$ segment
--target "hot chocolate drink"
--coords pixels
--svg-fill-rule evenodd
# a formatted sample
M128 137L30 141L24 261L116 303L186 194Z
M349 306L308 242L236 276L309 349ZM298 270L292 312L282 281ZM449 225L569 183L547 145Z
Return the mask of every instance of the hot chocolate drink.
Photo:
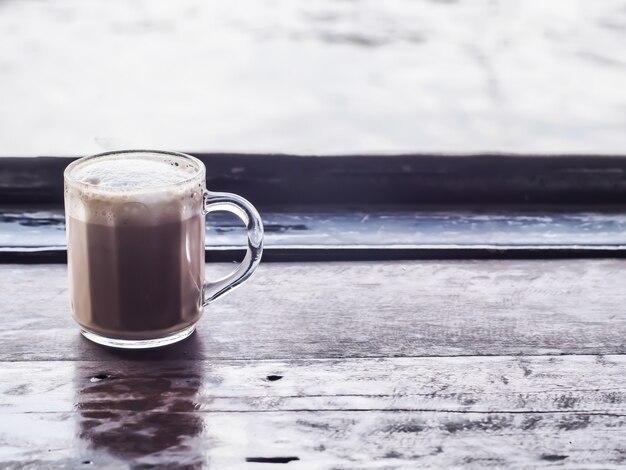
M68 170L65 178L71 180L65 190L68 238L68 260L72 307L75 319L86 332L121 340L145 340L167 336L194 325L201 314L204 273L204 230L203 201L204 171L191 160L147 151L86 160Z

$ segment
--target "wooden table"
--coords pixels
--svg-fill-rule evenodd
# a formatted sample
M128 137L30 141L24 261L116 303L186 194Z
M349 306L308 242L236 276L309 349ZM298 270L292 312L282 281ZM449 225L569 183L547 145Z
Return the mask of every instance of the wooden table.
M249 284L208 308L195 334L183 343L164 349L131 353L102 348L82 338L69 313L65 265L1 265L0 273L0 468L199 468L390 469L430 467L517 468L560 466L575 468L624 468L626 461L626 259L557 260L416 261L309 263L265 263ZM227 264L210 264L206 273L217 275L231 267Z

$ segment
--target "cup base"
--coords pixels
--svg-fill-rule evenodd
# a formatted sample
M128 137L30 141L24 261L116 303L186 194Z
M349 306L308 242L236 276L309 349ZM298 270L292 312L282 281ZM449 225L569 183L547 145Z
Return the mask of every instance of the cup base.
M81 334L86 338L95 343L109 347L123 349L142 349L155 348L170 345L183 340L189 336L194 332L196 325L194 324L182 330L161 338L138 340L130 340L111 338L103 336L85 329L81 327Z

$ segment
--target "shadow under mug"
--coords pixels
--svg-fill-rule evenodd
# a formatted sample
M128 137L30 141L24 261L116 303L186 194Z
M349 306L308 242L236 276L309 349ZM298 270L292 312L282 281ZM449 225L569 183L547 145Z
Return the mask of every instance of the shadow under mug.
M112 347L137 349L162 346L182 340L193 332L205 306L239 285L251 276L260 262L263 246L263 224L257 211L247 200L235 194L210 192L206 188L205 166L200 160L185 154L160 151L132 150L103 153L73 161L64 171L65 200L71 308L83 335L94 342ZM228 211L238 216L246 226L248 242L245 258L232 274L216 281L205 281L205 215L214 211Z

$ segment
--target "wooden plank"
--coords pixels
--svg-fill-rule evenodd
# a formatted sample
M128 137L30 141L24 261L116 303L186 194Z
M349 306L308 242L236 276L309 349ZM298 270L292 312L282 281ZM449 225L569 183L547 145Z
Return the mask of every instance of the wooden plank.
M0 424L0 463L6 468L169 468L265 469L288 463L289 469L402 469L425 468L492 468L521 469L542 467L619 469L626 464L623 435L626 416L579 413L514 414L510 413L461 413L362 411L249 413L157 412L77 412L61 413L3 414Z
M192 402L191 410L210 412L337 411L343 410L426 411L450 412L574 413L626 414L626 356L581 356L410 358L297 360L281 361L39 361L0 363L0 413L58 412L115 410L142 411L174 410L181 401Z
M568 248L587 249L626 250L626 213L614 207L577 207L575 211L562 206L534 208L529 206L507 207L431 207L412 209L397 207L347 208L311 207L298 211L276 208L260 212L264 220L266 249L327 249L371 248L386 249L444 249L471 248L487 250L552 249ZM36 250L66 250L65 219L62 207L20 206L0 206L0 252L10 252ZM209 250L245 249L245 232L240 221L229 213L213 213L208 216L206 245Z
M570 356L566 357L493 357L358 359L281 361L51 362L3 363L0 369L0 463L10 468L52 467L75 468L93 464L101 469L119 466L185 464L192 468L204 465L213 468L266 468L267 463L289 463L290 468L316 469L335 468L396 468L473 466L507 468L554 465L579 468L617 468L626 462L622 433L626 422L626 356Z
M470 203L487 204L560 204L569 205L602 204L623 204L626 199L626 158L622 155L581 154L577 155L489 153L462 154L430 153L377 155L365 154L331 156L268 154L208 153L192 152L207 166L207 187L214 191L233 192L242 195L261 208L273 205L322 204L406 204L411 206L438 203L458 205ZM63 170L76 157L13 157L5 154L0 157L0 200L6 203L63 203Z
M531 260L346 263L275 263L262 265L255 277L241 289L208 307L195 335L173 348L125 356L159 359L236 359L240 358L273 359L350 357L493 355L626 354L626 312L623 307L626 299L626 259L601 260ZM0 271L0 359L7 361L32 360L79 360L121 358L120 353L98 347L81 338L69 313L66 268L60 265L2 265ZM206 270L207 278L216 278L231 269L233 265L209 264Z

